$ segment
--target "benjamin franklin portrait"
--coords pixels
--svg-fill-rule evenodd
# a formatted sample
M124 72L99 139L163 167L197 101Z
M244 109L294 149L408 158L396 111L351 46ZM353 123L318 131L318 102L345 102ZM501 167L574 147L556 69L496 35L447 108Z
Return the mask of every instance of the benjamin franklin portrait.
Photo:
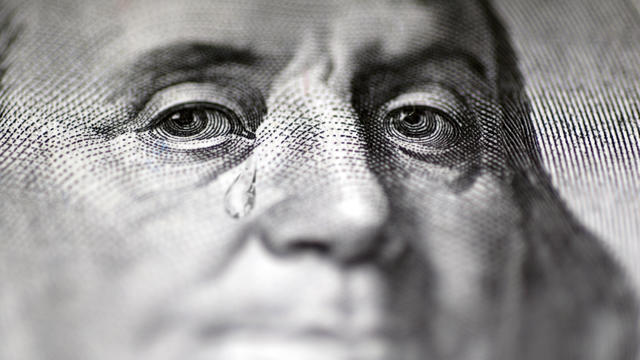
M433 359L612 360L635 359L639 338L636 294L627 274L602 240L567 207L545 168L517 51L502 18L489 0L181 0L34 0L0 5L0 360L65 359L412 360Z

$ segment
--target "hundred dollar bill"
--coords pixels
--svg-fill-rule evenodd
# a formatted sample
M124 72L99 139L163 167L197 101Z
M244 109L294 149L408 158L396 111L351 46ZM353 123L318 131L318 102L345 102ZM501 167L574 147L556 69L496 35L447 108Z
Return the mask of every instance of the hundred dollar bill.
M638 122L640 31L634 6L623 1L353 0L26 0L0 3L0 360L54 359L415 360L540 360L635 360L638 354L639 324L637 291L640 286L638 231Z

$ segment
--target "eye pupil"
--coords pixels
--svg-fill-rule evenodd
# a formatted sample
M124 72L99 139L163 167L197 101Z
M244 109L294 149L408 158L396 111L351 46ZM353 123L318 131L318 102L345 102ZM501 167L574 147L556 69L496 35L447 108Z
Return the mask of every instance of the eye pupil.
M407 115L402 120L410 125L416 125L422 122L423 121L422 116L414 111L413 112Z
M437 148L445 148L456 142L459 135L459 130L455 123L445 114L436 109L424 106L408 106L391 111L387 117L387 129L390 135L397 140L407 144L419 144L426 145Z
M175 113L170 116L170 120L174 122L175 124L179 126L184 127L188 126L194 122L194 116L197 116L192 110L188 109L180 111L179 111Z
M162 122L162 128L169 134L178 137L188 137L193 136L203 131L208 125L207 110L203 109L182 109L172 113Z
M223 137L232 133L237 130L238 125L237 120L234 116L223 110L213 107L198 105L197 106L173 110L162 118L158 125L157 130L161 136L173 139L179 141L199 140Z
M424 138L434 133L444 120L436 113L427 109L423 109L412 107L407 109L401 109L395 113L391 113L393 128L401 135L410 138Z

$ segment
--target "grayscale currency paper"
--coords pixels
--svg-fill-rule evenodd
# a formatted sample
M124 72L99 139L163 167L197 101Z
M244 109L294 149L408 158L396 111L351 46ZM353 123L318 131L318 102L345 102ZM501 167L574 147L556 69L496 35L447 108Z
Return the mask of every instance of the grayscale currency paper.
M640 360L640 4L634 0L0 0L0 360L183 360Z

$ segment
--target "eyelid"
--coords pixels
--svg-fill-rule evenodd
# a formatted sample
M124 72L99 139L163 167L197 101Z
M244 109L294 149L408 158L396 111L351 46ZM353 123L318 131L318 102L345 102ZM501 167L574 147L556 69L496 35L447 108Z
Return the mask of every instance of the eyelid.
M382 106L381 111L385 116L391 112L397 109L408 106L423 106L430 107L443 112L462 125L466 124L465 115L467 112L467 108L463 101L459 99L459 96L446 89L441 86L435 85L428 85L428 86L405 93L389 101Z
M238 103L236 99L231 98L226 90L220 86L213 83L182 83L164 89L154 94L142 110L135 118L131 124L132 128L137 131L146 129L153 125L153 121L161 114L172 108L190 104L200 103L205 104L219 105L230 110L244 122L242 118L243 110Z

